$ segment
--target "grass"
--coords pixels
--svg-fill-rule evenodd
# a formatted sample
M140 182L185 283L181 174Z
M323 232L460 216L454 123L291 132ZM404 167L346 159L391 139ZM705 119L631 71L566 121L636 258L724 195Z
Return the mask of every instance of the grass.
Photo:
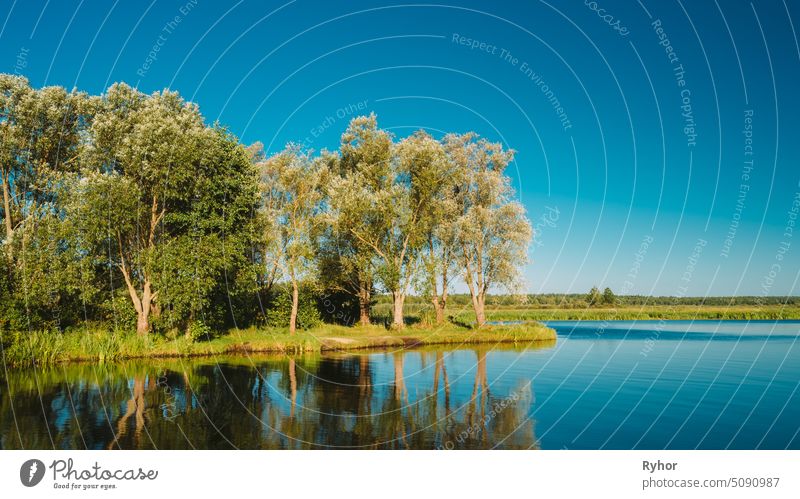
M428 345L446 344L455 345L483 343L513 343L538 341L555 342L556 335L553 330L537 323L508 326L487 326L477 329L449 323L439 327L410 326L398 331L391 331L382 326L362 326L350 327L327 325L290 335L283 329L259 329L231 330L227 334L205 341L193 341L182 336L174 339L153 335L141 337L132 334L100 330L57 332L41 332L4 334L2 339L4 363L12 366L37 365L49 365L69 361L91 361L100 363L125 359L186 357L246 353L291 353L353 350L375 348L407 348Z
M110 362L123 359L185 357L245 353L293 353L376 348L400 348L442 344L507 343L555 340L555 332L537 321L578 320L773 320L800 319L800 307L769 304L761 306L743 305L721 306L697 305L666 305L564 308L521 306L500 306L487 311L488 321L529 321L524 324L504 326L488 326L478 329L469 327L476 319L468 308L450 311L452 322L436 327L418 325L426 312L424 308L410 311L408 323L415 324L398 331L391 331L380 325L347 327L328 324L291 335L285 329L267 328L232 330L219 337L203 341L193 341L182 336L172 339L156 335L141 337L125 332L115 332L97 328L65 332L2 333L3 361L8 365L50 365L67 361ZM376 315L380 318L380 308Z
M599 320L652 320L656 319L673 320L777 320L800 319L800 307L793 306L767 305L758 307L746 305L719 306L697 305L651 305L649 306L638 306L566 308L537 308L520 306L500 307L487 311L487 320L492 321L518 321ZM474 314L467 309L455 314L455 320L467 322L474 321Z

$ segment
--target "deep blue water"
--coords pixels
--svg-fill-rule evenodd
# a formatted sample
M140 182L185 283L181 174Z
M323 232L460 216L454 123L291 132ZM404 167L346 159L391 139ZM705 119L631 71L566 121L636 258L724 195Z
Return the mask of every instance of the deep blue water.
M543 447L595 448L760 449L800 448L800 343L800 321L623 321L609 322L548 322L559 334L559 344L541 360L527 362L540 368L540 374L536 378L537 403L531 413L536 420Z
M551 322L560 335L557 342L432 348L415 350L296 356L229 356L189 360L158 359L109 365L73 364L42 370L8 370L0 378L0 448L394 448L417 449L449 448L636 449L800 449L800 321L760 321L641 321L637 322Z

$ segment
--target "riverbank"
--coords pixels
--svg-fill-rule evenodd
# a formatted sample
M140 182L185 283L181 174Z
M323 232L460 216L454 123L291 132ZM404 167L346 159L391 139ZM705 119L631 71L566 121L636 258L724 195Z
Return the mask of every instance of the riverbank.
M800 307L776 305L756 306L743 305L725 306L691 305L670 306L666 305L654 305L650 306L638 306L563 308L546 308L518 306L504 306L493 309L487 309L487 321L548 321L589 320L717 320L787 320L800 319ZM456 320L468 323L474 320L474 314L466 309L459 313L453 314Z
M100 362L142 358L190 357L242 353L291 353L357 350L375 348L405 348L442 344L454 345L488 343L527 343L537 341L554 342L557 336L554 330L538 323L503 326L486 326L478 329L449 324L438 327L408 327L399 331L392 331L378 325L350 327L327 325L290 335L286 330L277 328L232 330L219 337L193 340L182 336L172 339L152 334L146 337L101 330L58 332L40 332L13 334L3 333L3 361L5 365L48 365L71 361Z

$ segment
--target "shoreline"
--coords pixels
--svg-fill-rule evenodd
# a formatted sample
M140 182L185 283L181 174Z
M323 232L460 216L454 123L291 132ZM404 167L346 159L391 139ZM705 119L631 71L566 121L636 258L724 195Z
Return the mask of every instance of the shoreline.
M193 341L183 336L171 339L157 336L143 337L120 335L107 331L76 331L65 333L33 333L10 345L3 345L3 362L13 367L28 367L61 364L70 362L101 363L151 358L158 359L203 357L218 355L257 354L288 354L360 351L372 349L403 348L414 348L432 345L467 345L497 343L555 342L557 338L555 330L539 323L530 323L525 325L502 326L486 326L477 330L449 324L436 328L408 327L394 333L382 326L359 326L351 327L327 325L291 335L280 329L251 329L229 332L219 337L201 341ZM95 345L109 345L103 351Z
M779 321L798 322L796 317L762 318L704 317L692 316L673 309L676 317L660 317L645 313L632 319L625 309L547 309L497 310L487 313L489 323L478 330L465 325L466 314L455 314L455 321L438 326L409 325L400 330L390 330L382 325L348 326L325 324L309 330L298 330L295 335L289 335L286 328L250 328L215 334L211 337L190 339L182 335L161 335L152 333L145 337L139 337L130 332L113 332L98 326L61 332L2 333L2 353L4 364L15 368L61 364L69 362L102 363L130 360L195 358L220 355L255 354L287 354L360 351L396 348L413 348L438 345L510 344L536 342L556 342L556 330L547 323L570 322L592 323L681 321L688 322L719 321Z
M648 305L642 306L595 307L569 308L549 308L505 306L487 310L487 320L492 321L507 321L524 320L541 322L554 321L620 321L645 320L800 320L800 307L793 305L778 306L770 305L761 307L746 305L720 306L700 305ZM459 321L468 322L475 317L469 310L454 315Z

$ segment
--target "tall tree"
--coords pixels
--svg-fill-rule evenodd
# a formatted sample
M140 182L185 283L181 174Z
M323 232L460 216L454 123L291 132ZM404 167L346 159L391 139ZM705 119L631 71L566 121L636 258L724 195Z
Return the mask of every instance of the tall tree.
M323 188L329 172L323 161L315 161L308 152L303 152L296 146L290 145L287 149L271 157L261 165L261 187L262 197L268 198L269 202L264 205L268 211L267 218L276 222L282 249L281 264L291 284L292 292L292 304L289 325L289 333L294 335L297 325L297 317L299 301L299 282L310 274L313 268L314 239L321 223L320 213L324 197Z
M416 184L431 186L427 195L422 216L420 254L424 273L418 287L420 291L430 299L434 310L436 324L443 324L449 289L457 273L454 268L456 264L458 203L459 190L463 180L463 173L447 157L442 143L434 140L426 134L418 133L416 138L424 144L423 150L416 159L417 165Z
M373 288L375 284L379 256L376 252L373 243L381 240L384 230L384 218L378 206L353 197L352 187L362 188L365 193L384 189L389 176L392 157L392 138L389 133L378 128L376 116L353 118L341 138L340 157L331 166L337 174L328 190L332 209L329 217L330 235L323 240L323 261L327 269L324 276L339 275L335 286L357 298L359 305L359 322L363 325L369 325Z
M589 292L586 296L586 302L591 306L597 305L602 301L602 296L599 290L596 286L593 286Z
M331 202L337 223L348 230L361 246L372 253L375 262L376 274L382 285L392 296L392 326L400 329L404 324L403 313L405 300L410 286L418 271L419 253L428 220L427 214L431 203L441 188L437 180L445 157L438 143L424 132L418 132L392 147L390 134L378 130L375 116L355 118L350 125L362 135L381 137L385 161L364 165L333 183Z
M5 246L10 260L14 246L12 240L15 230L28 220L53 211L52 186L63 172L76 170L81 143L81 136L94 111L93 100L82 92L67 92L63 87L46 87L39 90L32 89L25 78L0 73L0 182L2 186L2 208L5 232Z
M602 299L603 303L605 304L612 305L616 303L616 297L612 290L608 287L606 287L603 292Z
M255 276L256 296L263 314L263 305L266 301L274 285L281 277L281 256L283 252L278 222L270 215L279 208L282 198L282 193L273 185L266 184L259 177L258 195L259 199L257 209L252 212L253 227L254 231L249 256ZM266 158L262 142L256 142L247 148L247 152L254 169L258 172L262 171Z
M457 221L459 260L463 267L463 277L468 287L478 327L486 322L485 307L486 295L494 286L512 289L519 281L519 269L527 260L527 249L532 236L532 229L521 204L512 200L513 192L509 179L504 172L515 153L511 150L504 150L502 145L477 138L475 134L470 133L463 135L448 135L443 139L449 159L461 173L462 184L459 188L458 201L460 214Z
M204 125L196 105L185 102L177 93L166 91L146 95L124 84L114 84L103 97L103 106L92 126L92 146L87 160L100 177L87 177L87 196L97 187L98 192L108 192L109 197L97 199L98 204L87 206L90 221L102 221L113 214L114 222L98 227L112 244L111 255L122 276L132 304L137 314L137 334L144 335L150 330L152 313L159 298L159 290L155 288L156 259L160 248L186 227L182 227L181 211L185 212L195 191L193 185L197 178L196 168L202 160Z
M160 292L159 299L160 311L169 313L164 319L171 326L188 326L197 321L219 328L226 322L236 324L235 316L225 322L225 313L230 309L229 300L240 292L241 284L252 276L246 256L256 231L252 214L257 205L257 174L246 152L235 137L221 127L206 127L199 138L200 151L194 167L194 177L191 183L191 191L175 208L167 219L164 227L171 233L168 243L159 247L154 262L155 285Z

